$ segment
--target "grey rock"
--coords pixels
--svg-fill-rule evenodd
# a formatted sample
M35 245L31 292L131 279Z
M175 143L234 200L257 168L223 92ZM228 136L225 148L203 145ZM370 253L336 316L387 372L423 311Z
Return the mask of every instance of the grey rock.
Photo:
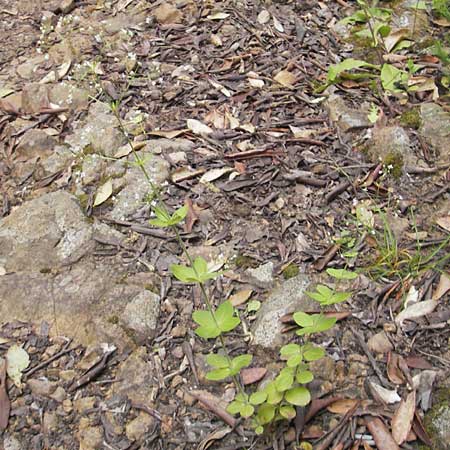
M107 161L98 154L92 154L84 156L82 164L82 168L78 175L82 185L86 186L90 184L97 183L102 177L107 165Z
M43 396L47 397L55 391L57 384L49 381L47 378L41 378L37 379L28 379L27 384L30 388L33 394L39 396Z
M157 327L160 310L160 297L152 292L147 290L140 293L127 304L120 318L122 324L125 328L133 333L137 342L142 344L149 338L153 337Z
M317 304L305 294L306 290L311 289L312 280L309 275L301 274L284 282L273 290L260 309L257 313L256 320L252 327L253 343L266 348L273 348L283 344L286 336L281 333L282 325L279 318L288 313L317 309Z
M132 352L128 358L119 364L116 376L119 381L112 386L110 393L112 395L125 396L133 402L143 403L151 407L151 393L155 386L156 381L155 376L155 368L147 353L146 347L139 347Z
M31 129L24 133L16 149L16 153L20 159L27 160L36 157L44 158L51 155L53 149L56 144L56 140L44 131L39 129Z
M407 133L402 127L396 126L381 126L373 129L373 135L368 143L367 152L369 159L375 163L381 162L401 167L405 164L413 165L417 164L417 158L413 152L411 142Z
M156 139L148 141L147 140L145 149L156 154L165 153L169 154L177 152L187 152L191 151L195 147L194 143L187 139L169 139L163 138L161 139Z
M3 446L4 450L21 450L24 448L21 441L15 436L13 435L5 435L3 441Z
M422 123L419 132L438 154L438 163L445 163L450 161L450 114L444 110L441 106L433 103L426 103L421 105L420 110L420 114Z
M70 163L73 160L74 156L68 147L64 145L58 145L54 147L52 154L42 161L41 160L41 165L44 170L46 174L52 174L57 172L57 171L65 169Z
M125 138L119 128L119 124L116 117L112 113L107 105L100 102L94 102L90 107L86 118L74 124L75 133L67 136L65 142L69 144L73 153L78 154L90 146L90 153L94 152L106 156L112 157L120 146L125 144Z
M424 415L424 422L425 428L429 435L433 443L433 450L450 450L450 406L449 402L450 396L450 392L449 388L443 388L434 393L433 398L435 399L435 403L431 409Z
M89 102L89 92L85 90L76 87L66 82L62 82L50 86L49 89L48 96L51 103L61 107L65 107L72 111L82 110L87 109Z
M331 94L325 104L328 114L331 120L339 129L343 133L348 133L370 127L371 125L367 117L369 109L363 105L357 109L353 107L349 107L342 97L335 94Z
M429 29L429 22L427 12L426 10L417 9L416 4L416 0L404 0L397 5L394 11L391 24L392 28L397 29L402 29L413 30L416 38L421 35L425 34Z
M36 83L31 83L26 85L25 85L22 91L22 108L25 113L30 114L35 114L39 112L43 107L49 107L48 91L48 87L42 84Z
M272 285L274 280L273 276L273 272L274 266L272 262L268 262L256 268L251 268L246 270L245 274L249 281L261 288L267 288Z
M61 0L59 5L59 9L63 14L67 14L69 13L74 9L76 5L74 0Z
M37 271L61 267L77 261L87 254L94 247L91 240L92 230L83 214L75 198L70 194L61 191L48 194L25 203L0 222L0 265L4 266L7 272L24 271Z
M151 187L141 169L132 164L130 165L123 179L124 188L118 194L115 199L113 209L109 214L110 217L117 220L122 220L130 216L143 206L145 198L151 191ZM165 159L145 152L141 152L141 156L144 161L145 170L153 183L158 186L167 180L169 176L169 164ZM134 155L129 155L128 160L130 163L134 163Z

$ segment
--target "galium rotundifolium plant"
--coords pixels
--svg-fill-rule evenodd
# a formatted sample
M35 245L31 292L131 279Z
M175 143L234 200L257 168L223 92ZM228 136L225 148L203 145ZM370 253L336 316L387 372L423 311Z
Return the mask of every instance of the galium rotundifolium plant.
M229 411L233 413L238 411L244 402L257 406L257 410L252 419L256 433L260 434L264 431L264 427L276 421L285 419L290 420L296 416L296 407L305 407L311 402L311 393L306 385L315 379L310 367L310 363L325 356L324 349L310 342L311 336L331 329L335 325L337 318L326 316L323 312L311 314L299 311L293 314L293 318L298 327L296 333L300 338L300 343L290 343L280 348L280 358L286 361L286 365L273 380L269 381L259 390L247 397L237 396L235 401L230 404ZM325 285L319 284L314 292L307 292L308 296L320 304L321 308L343 302L350 298L352 292L340 292ZM329 268L326 273L338 280L351 280L357 277L356 273L343 269L335 269Z

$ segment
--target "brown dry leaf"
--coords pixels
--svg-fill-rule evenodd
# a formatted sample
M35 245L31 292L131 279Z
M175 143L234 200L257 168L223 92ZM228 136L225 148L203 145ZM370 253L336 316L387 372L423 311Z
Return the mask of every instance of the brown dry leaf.
M227 128L227 123L225 115L221 112L217 110L211 110L204 118L205 120L213 124L215 128L219 129L223 129Z
M10 401L7 394L6 385L6 360L0 357L0 432L7 428L10 410Z
M189 130L187 129L183 129L179 130L175 130L165 131L162 130L152 131L147 134L154 136L162 137L166 138L171 139L175 138Z
M254 290L250 289L246 289L238 292L229 297L229 299L228 299L232 305L236 307L237 306L244 304L251 296Z
M389 390L376 383L369 381L369 384L370 388L374 391L373 393L381 399L383 403L390 404L396 403L400 401L401 401L401 398L398 394L396 390Z
M246 385L252 384L259 381L264 377L268 370L264 367L255 367L251 368L241 369L240 376L243 384Z
M326 408L331 413L343 415L345 414L353 408L358 402L358 400L354 399L343 399L334 402Z
M443 272L440 276L440 278L437 286L432 298L434 300L438 300L446 294L450 289L450 274Z
M401 326L405 320L409 320L419 318L431 313L432 313L438 304L437 300L431 299L433 300L428 300L415 303L409 306L399 313L395 319L396 323Z
M112 180L110 179L109 179L101 186L100 187L97 191L93 205L93 206L97 206L105 202L105 201L111 197L113 190Z
M198 120L194 119L187 119L187 126L189 130L190 130L195 134L200 135L209 134L213 133L213 130L209 127Z
M232 428L228 427L220 429L216 430L215 430L206 436L200 443L197 448L197 450L204 450L208 449L211 445L213 445L215 441L218 441L222 439L229 434L232 430Z
M410 33L410 29L396 29L398 30L391 31L388 36L386 36L383 40L385 46L387 51L389 52L402 40L406 37L408 37Z
M389 432L386 426L380 418L367 416L365 418L366 425L373 438L378 449L389 450L400 450L400 448L395 441L392 436Z
M173 172L172 173L170 177L172 182L177 183L190 179L194 178L205 173L205 169L201 168L195 170L189 167L182 167L177 169Z
M414 390L407 395L406 399L402 399L400 404L395 413L391 423L393 437L396 443L400 445L405 442L411 429L415 411L415 407L416 394Z
M405 378L403 373L399 367L399 355L392 352L388 354L387 367L387 374L389 379L392 383L400 385L405 382Z
M193 232L192 231L193 226L198 219L198 215L191 199L188 197L185 201L185 205L188 207L188 211L186 216L184 228L185 232L189 233Z
M439 226L443 228L447 231L450 231L450 215L446 215L437 219L436 222Z
M223 20L229 17L230 15L230 14L222 12L218 12L207 16L207 19L212 20Z
M235 169L228 167L223 167L225 168L220 168L208 170L200 179L201 184L202 183L208 183L216 180L220 178L224 175L233 171Z
M274 80L283 86L288 88L292 88L295 83L297 79L297 78L293 73L286 70L282 70L275 75Z

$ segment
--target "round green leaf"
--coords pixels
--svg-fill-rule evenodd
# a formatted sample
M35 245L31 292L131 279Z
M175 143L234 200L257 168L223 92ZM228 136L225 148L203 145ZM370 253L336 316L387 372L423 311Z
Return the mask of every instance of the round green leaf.
M313 373L307 370L302 370L297 373L296 378L297 382L301 384L305 384L311 382L314 378L314 377Z
M303 386L300 386L295 388L288 390L285 395L285 399L290 403L297 406L305 406L311 401L311 396L309 390Z
M276 410L275 406L265 403L258 410L257 416L258 416L259 421L261 424L265 424L270 423L273 419L275 415L275 410Z
M318 347L311 347L304 351L304 356L307 361L312 361L317 360L321 358L325 355L325 351L322 348Z
M250 395L250 399L249 400L251 404L256 405L262 404L262 403L266 401L267 397L267 393L263 391L257 391Z
M285 406L280 407L279 412L281 416L289 420L290 420L296 417L296 412L295 408L289 405L285 405Z
M254 407L253 406L249 404L244 404L240 410L240 415L245 418L247 418L253 415L254 411Z

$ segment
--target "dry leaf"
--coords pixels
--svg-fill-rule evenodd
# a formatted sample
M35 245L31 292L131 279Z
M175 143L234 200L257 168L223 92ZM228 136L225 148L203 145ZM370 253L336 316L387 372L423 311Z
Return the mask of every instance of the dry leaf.
M405 320L409 320L419 318L425 315L432 313L438 304L437 300L432 299L432 300L423 301L413 304L405 309L399 313L395 319L395 322L401 326Z
M446 215L448 216L444 216L437 219L436 222L439 226L450 232L450 215Z
M255 367L251 368L241 369L240 376L243 384L246 385L252 384L259 381L264 377L268 370L264 367Z
M285 87L290 88L292 88L295 83L297 79L297 78L293 73L286 70L281 70L274 78L274 80Z
M170 177L172 181L172 182L177 183L190 179L194 178L205 173L205 169L202 168L195 170L189 167L182 167L178 169L177 169L172 173Z
M366 416L365 419L366 425L373 438L378 449L387 450L400 450L399 446L398 446L382 420L377 417Z
M256 130L256 129L254 125L250 123L246 123L239 126L239 128L250 133L254 133Z
M433 387L433 384L438 373L437 371L431 370L424 370L413 377L413 386L417 391L417 395L418 399L417 403L419 406L421 405L423 411L427 411L431 406L431 395Z
M270 13L266 10L264 9L258 14L257 19L258 23L262 24L266 24L270 19Z
M9 95L13 94L15 91L13 89L7 88L0 88L0 98L3 98L8 96Z
M217 179L218 179L227 173L232 172L234 168L226 167L224 168L212 169L208 171L201 177L200 182L203 183L211 182Z
M242 290L231 296L228 299L232 305L236 307L237 306L241 305L247 301L251 296L254 290L250 289L245 289L247 290Z
M273 17L273 21L275 29L281 33L285 32L284 31L284 28L280 21L274 16Z
M10 410L10 401L7 394L6 385L6 362L4 358L0 358L0 432L4 431L7 428Z
M185 133L189 129L183 129L179 130L171 130L169 131L157 130L149 132L148 134L154 136L162 137L166 138L171 139L178 137L180 135Z
M400 29L389 32L389 35L383 38L383 42L385 46L387 51L389 52L402 40L406 37L408 37L410 33L410 29Z
M392 383L400 385L405 382L405 378L403 373L399 367L399 362L400 356L395 353L388 353L387 370L387 374L389 379Z
M212 20L222 20L227 18L231 15L230 14L222 12L218 12L207 16L207 19Z
M344 415L353 408L358 402L358 400L354 399L341 399L343 400L338 400L334 402L327 407L327 410L332 413L337 414Z
M432 298L434 300L438 300L446 294L450 289L450 274L443 272L440 276L440 278L437 286Z
M192 131L195 134L200 135L205 134L209 134L213 133L213 130L209 127L198 120L194 119L187 119L187 125L188 129Z
M212 34L210 37L210 41L214 46L219 47L223 45L222 42L221 37L217 34Z
M396 390L389 390L385 388L380 385L370 381L369 384L377 396L379 396L382 401L387 404L392 404L401 401L401 397L398 394Z
M248 81L251 87L257 88L261 88L265 86L264 80L263 80L256 78L250 78L249 76Z
M312 129L308 129L297 127L290 125L289 127L295 138L309 138L318 132L317 131L317 130Z
M94 200L93 206L97 206L103 203L111 196L113 191L112 181L113 180L109 179L98 189Z
M7 351L6 356L7 374L18 388L22 387L21 386L21 378L23 370L27 368L30 361L28 353L20 346L16 345L12 345Z
M407 395L406 399L402 400L393 417L391 422L392 432L393 437L396 443L400 445L405 442L410 431L414 417L415 407L415 403L416 395L414 390Z

